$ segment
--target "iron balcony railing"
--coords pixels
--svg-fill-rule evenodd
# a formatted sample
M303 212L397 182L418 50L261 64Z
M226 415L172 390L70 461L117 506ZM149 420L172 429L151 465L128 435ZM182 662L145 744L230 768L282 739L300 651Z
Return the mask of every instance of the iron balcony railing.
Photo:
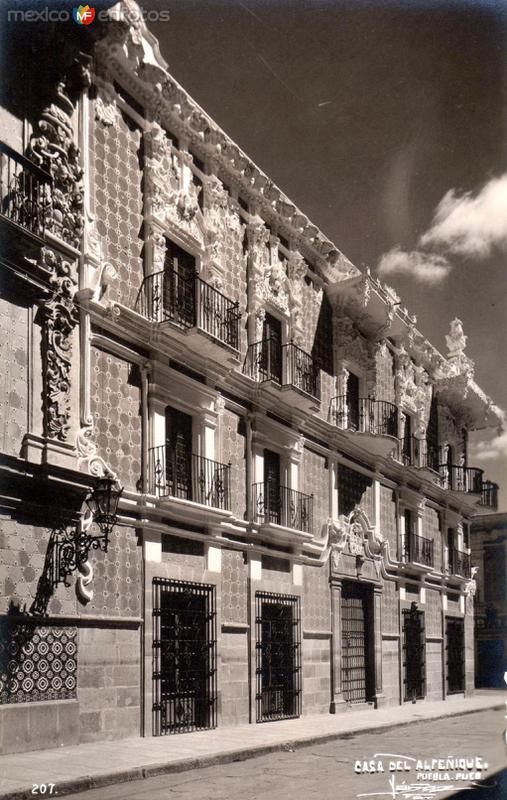
M398 438L398 411L396 406L390 402L368 398L360 398L355 402L350 400L347 395L332 398L330 408L330 417L336 426L342 429L377 435L389 436Z
M313 495L307 495L274 482L269 482L253 484L253 507L255 523L264 524L274 524L312 534L313 528Z
M193 501L207 506L230 511L230 479L231 465L219 463L195 454L184 454L178 453L164 445L149 449L149 493L159 497L173 497Z
M441 464L439 469L443 488L459 492L476 494L482 496L483 478L483 470L459 465L453 465Z
M278 339L272 338L267 338L249 346L244 368L244 372L258 382L272 381L283 386L290 386L316 399L320 399L320 375L312 356L293 343L282 345Z
M467 578L471 578L471 559L469 554L465 552L453 549L448 552L448 563L450 572L454 575L462 576Z
M495 483L487 480L482 482L482 493L479 505L483 506L496 511L498 507L498 498L499 486Z
M434 564L434 544L432 540L413 533L408 533L405 538L404 557L405 562L421 564L432 568Z
M429 444L426 439L420 439L412 435L399 440L398 460L402 462L404 466L411 466L419 468L430 469L438 473L440 461L439 454L439 448Z
M50 175L4 143L0 142L0 215L12 222L39 236L43 237L52 203L52 179Z
M136 303L136 310L143 316L153 322L171 321L181 327L188 328L196 326L210 336L236 350L239 350L239 303L231 300L197 275L185 275L174 268L169 268L145 277L141 286Z

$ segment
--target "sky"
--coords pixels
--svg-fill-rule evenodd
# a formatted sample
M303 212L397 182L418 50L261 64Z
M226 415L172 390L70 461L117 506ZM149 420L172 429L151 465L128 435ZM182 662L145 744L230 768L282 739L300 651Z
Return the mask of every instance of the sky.
M170 22L149 25L158 38L172 74L220 125L357 266L367 266L397 290L408 309L417 316L418 328L445 354L445 335L454 316L461 319L468 338L467 353L475 362L475 380L498 405L507 410L507 4L503 2L425 2L280 0L166 0L148 6L170 9ZM485 468L487 478L501 483L501 509L507 510L507 439L490 430L472 435L469 465Z

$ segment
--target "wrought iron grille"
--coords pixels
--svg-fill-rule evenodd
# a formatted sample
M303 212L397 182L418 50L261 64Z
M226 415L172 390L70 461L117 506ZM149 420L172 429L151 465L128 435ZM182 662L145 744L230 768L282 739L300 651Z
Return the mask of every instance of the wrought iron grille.
M342 684L344 699L350 703L357 703L369 701L374 693L373 686L373 672L372 633L373 627L371 594L366 586L351 582L344 582L342 590L341 604L342 622Z
M234 302L196 275L183 272L172 266L164 270L145 277L136 301L136 309L141 315L154 322L170 321L183 328L198 327L208 335L236 350L239 350L239 325L240 315L238 302Z
M443 488L455 491L476 494L482 496L483 478L483 470L459 465L441 464L439 468L441 477L441 481Z
M410 609L403 609L403 669L404 697L405 701L424 698L426 692L425 663L425 639L424 612L417 609L417 604L412 602Z
M498 496L499 486L495 483L487 480L482 482L482 496L479 505L484 506L496 511L498 507Z
M212 585L153 578L153 734L158 735L185 732L216 727L217 719L217 686L215 589Z
M411 563L416 563L425 565L431 567L434 565L434 544L432 540L413 533L407 533L405 537L405 561Z
M256 721L260 722L297 717L301 714L301 642L300 601L299 597L263 592L256 592Z
M273 381L281 385L282 381L282 348L280 340L276 338L266 338L249 346L244 366L244 372L258 382Z
M413 466L418 468L431 469L438 473L440 460L439 455L439 448L431 445L424 439L420 439L413 435L400 440L399 445L399 460L406 466Z
M274 482L268 481L264 483L253 484L253 505L255 521L260 524L271 523L309 533L313 532L313 495L307 495Z
M207 506L226 510L230 510L230 476L231 464L224 464L193 454L172 450L164 445L149 449L150 478L149 483L150 493L158 497L170 496L193 501Z
M199 277L196 279L197 301L197 326L214 338L237 350L239 349L239 323L240 319L239 304L231 300Z
M244 366L244 373L259 382L271 381L284 386L291 386L299 391L317 399L320 399L320 373L311 355L292 343L282 345L277 337L264 339L249 346Z
M341 429L356 431L373 435L380 435L398 437L398 414L397 407L390 402L366 398L359 398L357 408L346 394L332 399L330 406L330 417L334 424Z
M464 692L465 687L465 661L464 638L464 624L463 619L452 617L446 617L446 635L447 691L448 694Z
M449 567L452 574L470 578L471 574L471 561L469 553L452 548L449 552Z
M52 203L52 179L50 175L4 143L0 142L0 215L39 236L44 236L46 223Z
M286 368L286 376L285 385L289 385L310 396L319 399L320 397L320 388L319 371L316 367L311 355L306 352L293 343L290 343L283 346Z

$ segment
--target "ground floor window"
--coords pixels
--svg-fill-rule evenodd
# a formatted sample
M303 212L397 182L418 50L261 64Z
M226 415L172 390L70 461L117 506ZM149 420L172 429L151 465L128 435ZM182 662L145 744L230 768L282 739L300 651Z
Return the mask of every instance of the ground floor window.
M446 651L447 673L447 694L460 693L465 690L465 662L464 639L464 623L463 619L452 617L446 617Z
M154 735L192 731L215 727L217 710L216 620L215 601L215 587L211 585L154 578L153 583L153 725Z
M301 711L301 644L300 621L300 601L299 597L263 592L256 592L256 722L260 722L300 716Z
M403 667L404 701L421 699L426 695L425 664L425 637L424 612L417 609L417 604L413 602L410 608L403 610Z
M345 702L355 703L366 702L372 699L374 695L373 621L372 594L371 587L364 584L348 581L344 581L342 589L341 602L342 628L342 686Z

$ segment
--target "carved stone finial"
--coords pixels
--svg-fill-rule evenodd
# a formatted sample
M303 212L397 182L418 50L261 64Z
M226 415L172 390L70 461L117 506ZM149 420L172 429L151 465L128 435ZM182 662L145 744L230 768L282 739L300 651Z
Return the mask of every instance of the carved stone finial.
M467 336L464 335L462 322L456 317L450 324L450 333L446 337L446 344L449 352L448 355L451 358L463 355L464 350L467 342Z

